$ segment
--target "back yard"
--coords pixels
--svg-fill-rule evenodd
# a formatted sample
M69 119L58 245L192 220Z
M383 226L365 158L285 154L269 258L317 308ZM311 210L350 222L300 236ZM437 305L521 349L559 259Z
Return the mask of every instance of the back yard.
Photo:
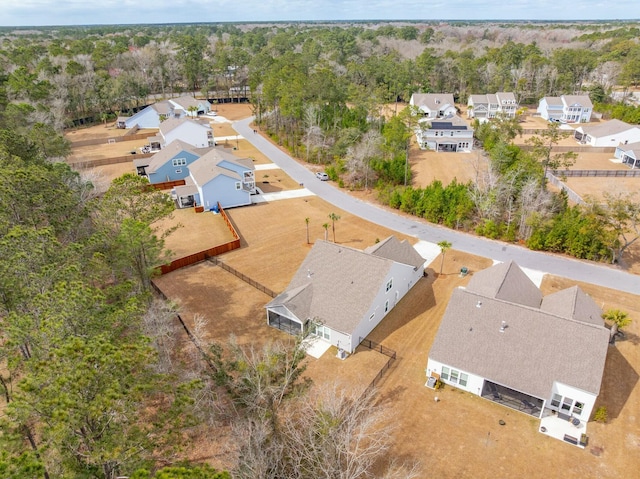
M623 477L640 465L640 459L635 452L640 444L638 374L640 359L637 346L640 328L640 302L636 296L618 294L588 285L581 285L604 309L619 307L629 312L634 321L627 333L627 339L610 348L600 402L609 409L610 423L603 425L591 422L589 426L590 443L586 451L575 448L537 433L537 420L452 388L437 391L439 402L433 401L436 393L424 386L427 355L453 288L466 284L470 277L460 278L457 272L466 265L472 273L490 265L492 261L451 250L446 254L443 275L438 275L440 258L428 274L368 338L396 351L399 357L384 377L379 389L379 402L388 408L388 419L395 425L389 457L422 461L426 477L458 478L463 477L488 478L507 477L515 471L524 477L556 477L561 469L563 477ZM304 218L309 216L311 243L325 234L321 225L332 208L319 198L311 197L229 210L229 215L241 235L243 247L221 257L223 261L278 293L283 289L308 251ZM208 334L209 340L224 341L233 334L240 343L250 343L257 347L270 341L290 339L285 334L266 326L264 306L271 298L219 268L207 262L157 279L157 283L168 296L183 303L185 321L200 313L209 319ZM318 385L338 381L350 388L364 389L386 361L387 357L362 347L346 361L337 360L332 349L319 359L309 358L307 375ZM342 217L336 225L336 240L342 244L362 248L392 232L337 210ZM573 284L561 278L546 277L541 288L547 293ZM199 452L222 467L229 457ZM499 426L500 418L507 423Z
M368 338L396 351L398 357L379 386L378 402L387 408L388 421L395 425L389 458L422 462L423 477L472 478L520 477L615 478L633 476L640 466L640 424L640 389L637 382L640 369L640 297L587 285L580 285L605 309L616 307L627 311L633 320L624 340L609 348L600 401L610 411L608 424L589 423L590 444L584 451L537 433L537 420L450 387L435 392L424 387L427 356L453 289L469 282L456 273L465 265L472 273L490 265L492 260L450 250L445 257L443 274L438 276L441 258L437 258L428 273L371 334ZM361 250L393 232L340 210L314 195L233 209L226 211L241 237L241 248L221 256L222 261L275 292L282 292L316 239L333 238L331 229L322 228L332 212L341 216L336 223L336 242ZM226 341L232 334L240 344L251 344L258 348L271 341L290 341L290 336L267 326L264 306L271 298L220 267L206 262L156 278L156 283L169 298L180 303L185 324L192 327L194 315L204 316L208 321L206 336L208 341ZM362 390L367 387L388 358L362 347L344 362L337 359L333 348L318 359L309 358L307 374L318 385L338 381L346 387ZM416 184L426 184L436 177L446 184L456 176L461 182L472 178L481 156L476 153L432 155L411 151ZM173 233L167 245L177 253L188 254L223 241L224 230L209 213L197 214L190 211L176 214L176 220L190 225ZM220 442L226 431L218 431L196 440L190 454L193 459L205 460L218 467L228 467L232 460L228 450L214 447L213 435ZM262 170L255 173L258 186L275 191L300 187L280 170ZM546 276L541 286L545 294L574 284L566 279ZM257 165L268 161L240 139L237 155L253 158ZM198 228L203 233L193 237L191 218L204 221ZM375 201L373 192L356 192L362 200ZM227 105L219 105L221 115Z

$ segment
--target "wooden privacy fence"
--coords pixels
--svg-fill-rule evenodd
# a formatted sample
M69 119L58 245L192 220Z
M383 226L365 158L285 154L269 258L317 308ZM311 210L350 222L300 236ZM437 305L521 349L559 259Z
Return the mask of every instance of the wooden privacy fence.
M197 253L180 258L160 267L160 273L163 275L181 268L207 260L224 253L240 248L240 239L237 232L228 218L229 217L218 202L218 209L231 233L234 239L232 241L201 251Z
M160 266L161 273L163 275L182 268L191 265L201 262L232 250L240 248L240 240L238 239L233 240L233 241L219 245L209 249L171 261L169 264Z
M163 190L170 189L176 186L182 186L186 184L185 180L183 179L179 179L181 180L177 180L151 184L152 187L158 190Z
M69 163L73 168L78 169L90 168L100 166L110 165L131 162L136 159L142 159L151 157L154 153L149 153L145 154L139 154L108 158L75 162L70 161Z
M639 168L634 170L557 170L553 171L553 175L561 177L640 177L640 172Z
M79 147L96 145L105 144L124 142L147 139L152 134L146 133L126 134L121 136L104 138L75 141L71 141L71 147Z

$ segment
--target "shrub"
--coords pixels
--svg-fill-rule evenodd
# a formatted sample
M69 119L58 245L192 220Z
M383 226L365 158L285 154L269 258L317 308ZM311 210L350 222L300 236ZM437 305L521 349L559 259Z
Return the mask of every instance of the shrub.
M601 406L596 409L596 410L594 414L594 420L597 422L602 423L606 423L607 421L607 415L608 415L606 406Z

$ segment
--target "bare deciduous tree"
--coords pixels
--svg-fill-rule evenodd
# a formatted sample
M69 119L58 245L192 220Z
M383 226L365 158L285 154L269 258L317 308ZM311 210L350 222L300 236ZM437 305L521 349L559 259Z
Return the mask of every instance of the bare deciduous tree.
M177 312L175 306L163 300L155 299L150 305L143 317L143 323L144 333L151 341L151 343L157 353L157 359L154 366L159 373L168 373L172 371L174 355L177 340L176 315Z
M348 148L347 155L347 162L346 167L349 172L349 182L355 185L364 184L365 189L368 189L370 180L374 180L375 173L371 167L371 161L376 158L381 156L382 152L381 149L383 140L378 130L372 130L365 133L356 144Z

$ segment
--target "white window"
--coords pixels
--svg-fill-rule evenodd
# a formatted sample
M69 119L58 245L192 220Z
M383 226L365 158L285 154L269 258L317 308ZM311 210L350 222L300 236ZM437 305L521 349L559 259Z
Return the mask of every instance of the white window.
M175 170L175 173L178 174L182 173L182 169L179 168Z
M565 397L562 403L562 405L561 409L566 411L570 411L573 403L573 400L569 398Z
M393 279L391 279L387 282L386 287L386 292L387 292L392 289L393 285Z
M385 308L384 309L385 313L388 312L389 308L389 300L386 300L385 304Z
M562 400L562 396L558 394L554 394L551 402L551 406L556 407L556 408L559 407Z
M313 323L312 322L310 333L315 336L328 340L330 340L330 329L327 327L319 324Z
M454 384L458 384L462 386L466 387L468 383L468 374L459 371L445 366L442 366L442 372L441 377L443 380L447 380Z
M577 416L581 415L584 407L584 403L583 403L576 401L573 408L573 414L577 415Z
M175 167L182 166L186 166L187 163L186 158L174 158L172 161L172 165Z
M235 185L236 190L240 190L242 186L241 187L241 182L236 182Z

